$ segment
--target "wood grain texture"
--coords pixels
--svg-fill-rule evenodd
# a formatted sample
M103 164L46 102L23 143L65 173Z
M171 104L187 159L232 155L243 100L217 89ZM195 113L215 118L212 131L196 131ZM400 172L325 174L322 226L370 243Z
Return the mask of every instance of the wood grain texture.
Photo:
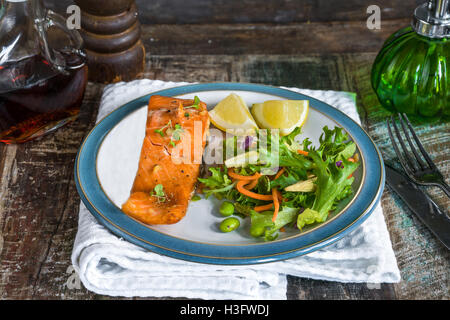
M77 150L83 138L94 124L103 85L89 83L78 120L52 134L23 145L11 146L0 145L0 299L115 299L111 297L96 295L79 285L71 267L70 256L77 228L79 199L73 179L73 165ZM259 46L246 48L249 54L231 54L226 47L217 47L211 54L200 54L192 44L184 47L190 54L176 50L169 55L169 48L175 48L175 43L165 40L167 44L146 54L147 65L143 77L162 80L199 82L220 81L250 82L315 89L327 89L357 92L358 110L365 128L380 148L386 160L395 164L395 157L390 147L384 122L387 112L381 108L370 86L369 78L371 65L376 54L376 50L355 53L343 52L332 53L316 52L281 54L264 54ZM450 255L443 247L406 207L387 187L382 198L384 213L403 280L395 285L384 284L378 289L371 289L365 284L347 284L288 277L288 299L449 299L449 283ZM450 142L449 124L437 124L430 127L423 125L417 127L418 134L447 178L450 173L450 161L448 153ZM429 193L442 207L449 208L449 201L437 188L430 188Z
M368 5L378 5L381 10L381 17L386 20L410 17L417 6L424 2L420 0L378 0L374 1L356 0L263 0L191 0L187 1L179 0L157 0L150 1L138 0L137 4L140 12L140 19L146 24L196 24L221 23L225 24L232 23L285 23L308 22L345 21L353 20L365 21L368 17L367 10Z
M26 144L3 146L0 155L3 170L1 177L2 195L0 199L0 234L3 238L4 245L0 255L0 297L12 299L47 298L55 298L61 295L66 279L66 271L70 264L70 255L77 226L77 214L79 201L73 181L73 165L76 153L84 135L94 119L98 103L98 98L101 93L100 86L89 86L84 99L79 119L73 123L52 134ZM39 284L45 280L45 287Z
M139 11L139 19L144 24L221 24L244 23L276 23L280 24L306 22L351 21L365 21L369 15L366 8L371 5L379 5L381 12L381 18L385 20L411 18L413 11L423 0L340 0L151 0L135 0ZM60 13L65 13L67 6L71 4L73 0L45 0L44 3L49 7Z
M231 55L254 54L295 54L377 52L389 35L410 23L409 19L383 21L381 30L369 30L364 21L333 22L278 25L258 24L236 24L216 25L212 24L198 25L145 25L142 29L142 39L147 51L157 55L178 54L227 54Z

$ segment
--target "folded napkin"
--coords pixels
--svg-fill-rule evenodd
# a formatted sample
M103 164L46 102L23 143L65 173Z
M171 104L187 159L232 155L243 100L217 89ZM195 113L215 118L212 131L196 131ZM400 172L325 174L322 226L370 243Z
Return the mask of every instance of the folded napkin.
M97 222L81 202L80 206L78 230L72 254L72 263L81 280L87 289L100 294L129 297L177 297L211 299L286 299L287 275L316 279L345 282L387 283L400 282L400 276L380 204L378 204L370 217L358 228L334 244L306 255L286 260L256 265L232 266L213 265L187 262L150 252L115 236ZM126 83L119 83L107 86L103 92L97 122L120 105L151 92L186 84L153 80L138 80ZM341 110L358 122L360 121L355 106L355 95L347 92L308 90L293 88L285 88L317 98Z

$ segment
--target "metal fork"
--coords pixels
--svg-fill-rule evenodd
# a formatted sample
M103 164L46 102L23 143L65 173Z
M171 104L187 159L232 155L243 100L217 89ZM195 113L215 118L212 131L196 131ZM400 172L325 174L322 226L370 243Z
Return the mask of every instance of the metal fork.
M406 115L398 113L400 123L413 155L413 157L408 149L396 124L392 115L388 120L387 118L387 126L389 135L396 153L404 170L410 179L417 184L424 185L438 186L443 190L448 197L450 197L450 188L445 181L444 177L433 162L429 155L425 150L412 127L412 126ZM391 124L394 129L395 134L404 153L400 152L398 145L395 140L391 128ZM411 134L414 140L417 145L418 149L413 145L410 135ZM422 158L418 151L419 150L422 156Z

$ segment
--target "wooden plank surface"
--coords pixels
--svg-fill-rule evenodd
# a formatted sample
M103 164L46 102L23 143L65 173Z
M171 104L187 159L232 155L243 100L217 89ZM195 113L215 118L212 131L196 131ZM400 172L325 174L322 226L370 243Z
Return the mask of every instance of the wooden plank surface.
M73 179L73 162L80 143L94 123L103 86L89 82L79 120L46 137L22 145L0 146L0 299L111 299L111 297L96 295L77 283L71 267L70 256L77 227L79 199ZM380 108L369 82L370 67L377 51L372 48L366 52L351 53L350 48L330 54L323 51L282 54L262 51L268 45L247 47L244 54L222 47L230 40L225 37L222 43L212 51L203 54L192 44L183 47L188 52L178 51L174 54L169 54L169 48L175 48L175 42L167 41L165 45L155 46L148 52L145 78L173 81L190 81L195 82L222 81L250 82L318 89L344 90L357 93L358 108L365 128L379 146L388 161L395 161L383 122L387 113ZM288 277L288 299L449 299L450 255L443 247L390 190L386 189L382 198L384 213L402 276L402 282L395 285L382 285L380 289L371 289L365 284L346 284ZM450 173L448 152L450 141L448 123L430 126L418 126L419 135L446 176ZM442 206L448 208L449 202L439 191L432 187L430 194ZM342 34L333 38L337 42Z
M135 0L138 9L140 21L144 24L221 24L244 23L275 23L279 24L305 22L352 21L364 21L368 18L367 8L371 5L379 6L382 20L411 18L414 9L420 4L424 3L424 0L375 0L371 1L361 0L237 0ZM60 13L65 14L68 5L72 4L74 0L44 0L45 5Z
M389 35L401 28L409 25L411 19L384 20L380 30L368 30L365 21L353 21L275 25L261 24L236 24L216 25L212 24L198 25L143 25L142 30L142 39L148 52L160 55L175 54L179 55L188 54L226 54L231 55L254 54L277 54L336 53L377 52Z

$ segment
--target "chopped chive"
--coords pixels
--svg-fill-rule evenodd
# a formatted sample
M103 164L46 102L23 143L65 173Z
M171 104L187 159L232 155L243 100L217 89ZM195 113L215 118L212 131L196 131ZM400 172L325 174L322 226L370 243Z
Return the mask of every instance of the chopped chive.
M170 144L173 148L174 147L176 146L174 141L170 141L169 145Z
M201 197L197 195L194 195L191 199L191 201L197 201L201 200Z
M189 118L189 113L187 112L185 112L184 116L188 118Z
M175 124L175 129L181 129L181 125L179 124Z
M160 134L162 138L163 136L164 138L164 132L160 129L155 129L154 132Z

